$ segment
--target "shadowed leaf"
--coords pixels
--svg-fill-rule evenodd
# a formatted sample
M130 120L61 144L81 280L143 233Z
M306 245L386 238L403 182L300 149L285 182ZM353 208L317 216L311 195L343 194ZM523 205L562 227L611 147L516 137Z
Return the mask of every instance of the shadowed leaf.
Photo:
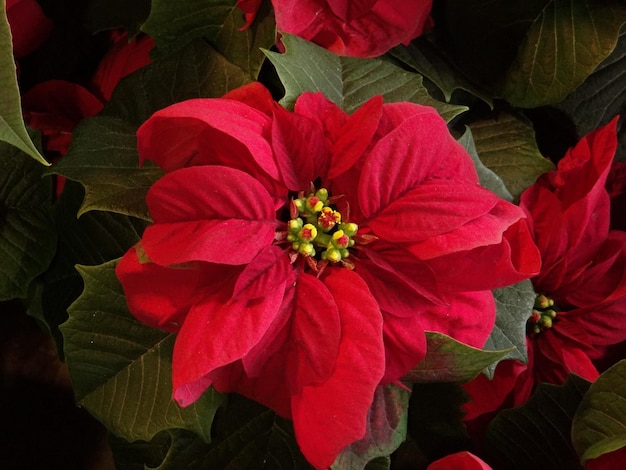
M210 441L210 429L214 414L223 401L223 396L210 389L190 407L181 408L172 400L171 363L174 335L148 327L137 321L128 311L123 290L115 275L116 260L97 266L82 266L77 268L85 283L84 291L69 309L69 319L60 328L64 337L66 358L74 386L77 403L85 408L115 434L130 441L151 439L160 431L181 428L195 432L206 441Z

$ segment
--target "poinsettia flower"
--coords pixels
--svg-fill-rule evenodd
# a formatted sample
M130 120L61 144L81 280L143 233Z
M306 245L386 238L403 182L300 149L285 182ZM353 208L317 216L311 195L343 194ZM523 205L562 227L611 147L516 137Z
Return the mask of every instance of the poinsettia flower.
M446 456L430 464L427 468L427 470L491 470L491 467L481 459L472 453L465 451L464 451Z
M529 223L542 256L541 273L532 279L534 289L539 295L529 317L527 331L528 364L504 362L498 365L492 382L481 375L465 386L473 401L466 406L469 420L503 405L519 405L526 401L538 383L562 384L571 372L591 381L600 375L593 361L601 356L605 348L626 340L626 233L610 229L610 203L605 184L617 146L617 118L606 126L586 135L559 163L557 169L541 176L536 183L522 194L520 204L529 217Z
M538 271L539 259L521 210L480 187L470 156L448 133L446 124L433 109L409 103L384 103L378 95L349 116L319 93L300 95L292 113L272 101L268 91L258 84L234 92L221 99L198 99L177 103L154 114L137 132L139 156L156 163L167 172L148 192L147 203L154 223L146 229L140 242L123 256L116 269L133 315L149 325L177 333L173 357L173 396L183 407L195 401L210 385L221 392L237 392L262 403L294 422L295 435L305 456L317 468L328 468L343 448L365 436L368 410L378 385L397 381L425 355L425 330L440 331L474 346L483 346L494 324L494 302L489 289L526 278ZM485 270L484 258L497 261L497 268Z
M294 34L315 43L337 54L364 58L382 55L392 48L400 44L407 45L410 41L423 33L431 24L430 13L432 5L432 0L408 0L401 2L393 0L272 0L278 31Z
M37 84L27 91L22 98L24 121L32 128L42 132L42 144L48 156L53 162L64 156L68 151L74 128L84 119L98 114L110 98L115 88L121 79L150 63L149 53L154 44L150 37L143 35L128 42L128 33L121 31L112 31L111 36L113 41L110 49L101 61L90 82L86 86L64 80L49 80ZM58 176L56 183L56 195L60 194L64 185L64 178Z
M49 36L53 27L53 21L45 16L39 4L36 0L7 0L6 5L6 12L11 32L14 58L19 58L23 57L33 52L42 45Z

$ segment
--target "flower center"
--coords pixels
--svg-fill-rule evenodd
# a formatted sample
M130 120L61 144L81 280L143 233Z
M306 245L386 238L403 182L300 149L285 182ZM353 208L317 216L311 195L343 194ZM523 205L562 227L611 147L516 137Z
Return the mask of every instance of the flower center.
M310 193L307 197L302 192L298 198L292 201L291 218L287 224L287 239L291 244L293 252L306 257L333 263L345 263L345 259L349 257L349 248L355 244L353 237L357 234L358 228L356 224L348 222L342 222L342 216L332 203L328 192L325 188L321 188L314 193Z
M542 294L536 297L533 310L527 322L527 335L533 335L538 334L547 329L551 328L555 322L557 317L557 311L553 300Z

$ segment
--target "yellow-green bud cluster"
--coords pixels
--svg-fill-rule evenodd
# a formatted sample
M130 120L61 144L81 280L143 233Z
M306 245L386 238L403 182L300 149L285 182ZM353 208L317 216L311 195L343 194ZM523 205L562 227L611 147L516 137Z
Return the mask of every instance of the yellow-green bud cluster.
M293 250L301 255L314 257L320 249L320 259L336 263L349 256L348 249L356 243L352 239L359 229L355 223L343 223L340 213L329 204L328 197L328 192L325 188L321 188L316 193L293 200L293 204L299 215L288 222L288 230L287 239L291 244Z
M527 329L528 333L538 334L547 329L551 328L557 316L557 312L554 306L554 301L542 294L537 296L531 315L527 323Z

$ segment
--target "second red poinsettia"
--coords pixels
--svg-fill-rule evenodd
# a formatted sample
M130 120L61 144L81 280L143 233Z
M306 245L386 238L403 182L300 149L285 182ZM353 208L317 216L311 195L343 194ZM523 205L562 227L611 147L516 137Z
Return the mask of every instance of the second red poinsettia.
M529 313L527 341L529 360L527 365L516 362L505 362L498 365L493 382L481 376L466 386L474 402L467 404L468 419L496 409L506 401L510 405L519 405L527 400L536 384L543 382L562 384L569 373L574 373L593 382L599 375L593 361L599 358L606 347L626 341L626 233L610 229L610 198L605 186L617 145L617 118L606 126L587 135L559 162L557 170L545 174L532 186L522 194L520 205L528 215L531 228L542 256L541 273L531 280L538 295L534 310Z
M317 44L337 54L356 57L376 57L403 43L407 44L413 39L422 34L431 24L430 15L432 0L406 0L401 2L393 0L272 0L278 31L294 34Z
M306 93L299 97L292 113L277 105L262 86L251 85L220 99L197 99L175 104L154 114L138 131L139 157L156 163L167 172L148 192L147 201L154 223L146 229L141 241L124 255L116 269L133 315L152 326L177 333L173 359L173 396L182 406L194 402L210 385L223 392L238 392L264 404L293 421L297 440L305 456L317 469L329 467L343 448L365 436L367 415L377 386L397 381L425 356L425 330L439 331L478 348L484 344L494 324L495 312L490 289L530 277L538 271L539 259L521 210L480 187L471 158L449 133L445 123L433 109L409 103L384 103L378 95L349 116L321 94Z

